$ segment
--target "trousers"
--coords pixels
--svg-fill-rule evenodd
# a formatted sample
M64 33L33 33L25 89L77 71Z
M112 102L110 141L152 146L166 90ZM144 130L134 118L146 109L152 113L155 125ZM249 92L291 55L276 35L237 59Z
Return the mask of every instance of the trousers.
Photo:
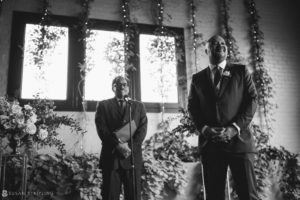
M205 188L207 196L207 200L225 200L225 189L227 172L228 166L231 172L234 183L238 196L240 200L258 200L257 187L256 179L254 171L254 167L253 163L254 159L254 153L237 153L225 152L221 150L217 150L213 151L203 152L202 157L202 161L204 174L204 178Z

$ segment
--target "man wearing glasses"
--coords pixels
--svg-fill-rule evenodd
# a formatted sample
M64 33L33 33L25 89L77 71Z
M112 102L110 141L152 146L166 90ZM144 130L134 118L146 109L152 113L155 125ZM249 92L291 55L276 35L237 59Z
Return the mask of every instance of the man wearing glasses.
M98 134L102 142L102 147L100 159L100 167L102 170L103 178L102 189L101 187L103 200L119 200L122 184L123 184L125 200L141 200L141 178L142 156L141 146L147 131L147 118L145 109L143 103L132 100L126 100L129 93L128 80L121 76L117 76L112 83L112 89L115 94L114 98L109 99L98 102L95 118L95 122ZM126 130L122 132L127 132L129 123L135 125L132 127L132 146L129 140L123 138L117 134L122 130ZM130 122L130 109L131 111L131 117L132 121ZM133 184L133 179L135 180L135 184ZM132 160L134 161L132 166Z

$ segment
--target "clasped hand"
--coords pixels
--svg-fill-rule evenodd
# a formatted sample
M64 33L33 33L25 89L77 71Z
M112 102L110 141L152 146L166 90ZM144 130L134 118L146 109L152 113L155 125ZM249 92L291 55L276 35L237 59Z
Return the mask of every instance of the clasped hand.
M119 143L116 147L117 151L120 153L122 157L127 158L129 157L131 153L131 149L129 148L128 143Z
M226 143L230 142L231 139L238 133L237 129L233 126L228 126L226 127L207 127L205 131L204 132L205 136L210 140L215 143Z

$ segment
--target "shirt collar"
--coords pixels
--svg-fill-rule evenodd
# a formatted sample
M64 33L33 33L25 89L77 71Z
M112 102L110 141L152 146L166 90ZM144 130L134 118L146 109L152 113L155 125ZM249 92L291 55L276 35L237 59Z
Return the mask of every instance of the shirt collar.
M123 101L125 99L115 97L115 98L118 103L121 99Z
M217 66L221 67L223 71L225 68L227 63L226 60L223 60L222 62L217 65ZM216 66L216 65L214 65L210 64L209 66L212 71Z

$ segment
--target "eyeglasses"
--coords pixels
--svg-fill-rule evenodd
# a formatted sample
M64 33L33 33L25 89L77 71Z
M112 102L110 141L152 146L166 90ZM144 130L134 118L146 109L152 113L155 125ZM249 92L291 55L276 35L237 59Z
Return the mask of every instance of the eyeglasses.
M115 86L118 87L127 87L129 85L126 83L116 83Z

